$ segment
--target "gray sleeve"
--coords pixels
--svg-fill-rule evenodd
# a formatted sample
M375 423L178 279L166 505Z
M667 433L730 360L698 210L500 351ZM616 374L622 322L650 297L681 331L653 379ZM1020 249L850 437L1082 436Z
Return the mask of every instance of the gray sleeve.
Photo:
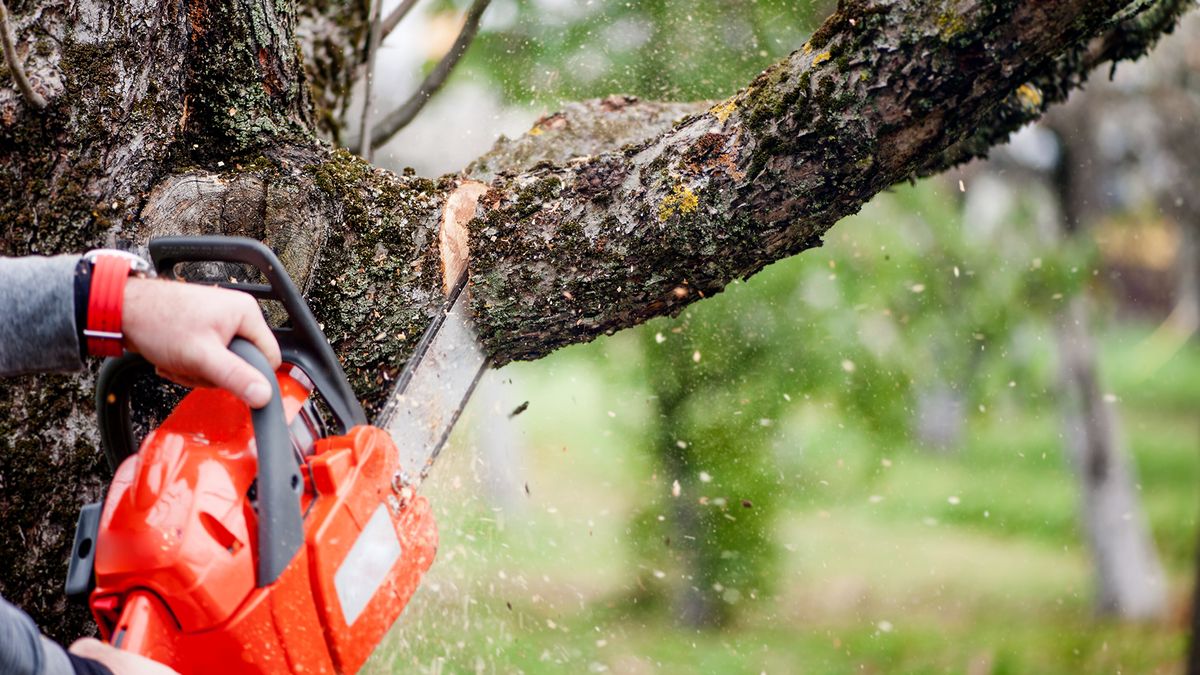
M0 672L9 675L72 675L74 670L63 648L41 635L31 618L15 606L0 598Z
M0 376L49 371L81 368L79 337L75 324L74 301L74 271L79 256L57 256L53 257L0 258Z

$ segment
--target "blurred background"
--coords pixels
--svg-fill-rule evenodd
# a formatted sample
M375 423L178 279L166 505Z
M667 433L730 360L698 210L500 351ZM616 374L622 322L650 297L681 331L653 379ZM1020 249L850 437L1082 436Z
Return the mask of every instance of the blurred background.
M1094 75L1086 90L982 162L889 191L831 230L823 247L777 264L672 318L489 373L426 488L442 527L438 560L368 672L869 673L1181 673L1190 617L1200 491L1200 270L1200 21L1193 15L1145 61ZM722 99L800 45L832 8L828 3L768 0L492 0L467 55L422 113L374 155L380 165L432 175L459 171L503 134L515 137L566 102L623 92L654 100ZM471 2L424 0L385 39L376 61L376 107L380 116L401 105L452 46ZM361 112L346 110L350 137Z

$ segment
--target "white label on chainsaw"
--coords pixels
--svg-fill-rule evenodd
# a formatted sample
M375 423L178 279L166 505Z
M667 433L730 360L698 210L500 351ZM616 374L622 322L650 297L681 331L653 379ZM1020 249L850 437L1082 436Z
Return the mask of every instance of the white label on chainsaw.
M334 580L338 598L347 626L353 624L386 579L389 572L401 554L401 546L385 505L381 503L352 546L348 554L336 571Z

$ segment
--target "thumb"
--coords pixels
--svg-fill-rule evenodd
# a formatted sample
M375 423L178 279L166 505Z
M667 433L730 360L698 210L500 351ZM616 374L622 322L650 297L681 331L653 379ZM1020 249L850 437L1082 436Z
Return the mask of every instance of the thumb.
M123 675L127 674L148 675L180 675L176 671L162 664L132 653L123 651L101 642L93 638L83 638L74 642L68 651L72 654L93 660L104 666L108 672Z
M272 395L272 387L262 374L248 363L224 347L216 347L205 351L197 368L198 375L215 386L230 392L253 408L261 408L268 404Z

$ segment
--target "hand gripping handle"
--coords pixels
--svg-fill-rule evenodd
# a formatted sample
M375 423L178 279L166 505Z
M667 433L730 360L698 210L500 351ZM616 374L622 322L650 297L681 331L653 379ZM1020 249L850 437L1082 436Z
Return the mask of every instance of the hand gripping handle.
M257 585L262 588L275 581L291 561L304 541L300 496L303 490L303 480L293 454L277 379L266 358L251 342L236 337L228 348L266 377L273 393L266 407L250 410L257 450L257 513L258 555L256 575ZM135 452L129 418L130 391L136 374L152 372L152 366L139 355L132 354L106 361L98 378L97 391L97 406L103 448L113 468Z
M288 325L272 329L282 349L284 361L299 366L312 381L334 415L340 434L367 422L366 416L352 389L334 352L299 291L272 250L260 241L242 237L214 236L193 236L189 237L162 237L151 240L148 247L159 276L176 279L175 267L181 263L198 262L221 262L248 265L258 270L269 283L263 284L225 281L217 284L221 287L248 293L261 300L274 300L282 305L288 316Z

